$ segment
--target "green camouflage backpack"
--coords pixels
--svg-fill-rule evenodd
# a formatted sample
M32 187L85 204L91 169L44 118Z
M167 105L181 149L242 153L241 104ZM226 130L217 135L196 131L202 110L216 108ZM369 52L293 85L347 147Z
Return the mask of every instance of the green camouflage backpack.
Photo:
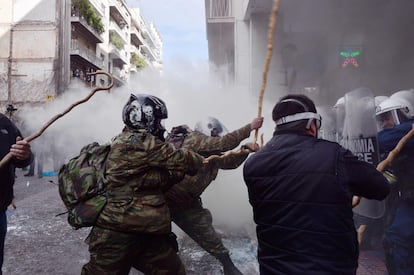
M105 168L105 162L111 147L110 144L100 145L96 142L84 146L81 150L80 154L72 159L61 167L58 174L58 178L59 194L67 209L69 224L76 229L83 227L93 226L96 220L106 204L106 191Z

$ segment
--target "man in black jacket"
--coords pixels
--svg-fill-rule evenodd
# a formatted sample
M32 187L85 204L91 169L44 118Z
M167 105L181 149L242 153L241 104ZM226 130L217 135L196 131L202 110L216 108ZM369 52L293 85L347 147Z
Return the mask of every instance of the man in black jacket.
M276 127L273 138L260 150L246 161L243 172L245 182L248 188L249 200L252 205L258 241L258 258L261 275L270 274L356 274L359 252L356 232L353 221L352 196L361 196L370 199L383 200L390 191L386 178L369 163L357 159L353 154L336 143L316 138L322 120L311 99L303 95L287 95L276 104L272 114Z
M4 115L0 113L0 158L2 159L10 152L13 156L10 162L6 163L0 170L0 275L1 273L1 267L3 263L4 247L5 238L7 230L7 220L6 211L8 207L12 202L13 198L13 187L15 180L15 167L22 168L30 164L33 159L29 143L22 139L22 136L19 130L12 121Z

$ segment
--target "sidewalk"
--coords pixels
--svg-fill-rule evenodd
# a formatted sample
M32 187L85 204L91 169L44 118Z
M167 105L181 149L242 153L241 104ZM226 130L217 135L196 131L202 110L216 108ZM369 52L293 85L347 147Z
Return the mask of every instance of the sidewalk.
M360 251L359 262L359 267L357 271L357 275L384 275L388 274L387 271L384 261L384 255L382 251L378 250L366 250L364 251Z

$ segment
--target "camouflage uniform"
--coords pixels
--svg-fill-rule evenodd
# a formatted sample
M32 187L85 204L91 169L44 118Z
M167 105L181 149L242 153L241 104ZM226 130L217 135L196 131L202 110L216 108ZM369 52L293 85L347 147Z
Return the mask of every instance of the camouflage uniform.
M128 274L131 266L147 274L185 274L184 268L174 249L171 239L171 222L169 210L166 204L163 193L175 179L173 175L195 174L197 170L202 164L203 158L191 151L184 149L177 150L170 144L163 142L149 133L145 130L132 130L125 128L122 133L114 139L107 161L106 166L108 185L108 201L97 221L96 225L91 231L86 241L89 245L90 261L83 267L82 274Z
M187 174L183 180L169 189L165 195L167 203L170 208L171 212L172 221L186 233L204 249L215 257L229 253L222 243L221 239L216 232L212 224L212 215L208 209L203 208L200 196L207 187L216 177L219 169L234 169L241 165L247 157L249 153L244 151L237 153L233 152L221 158L214 159L202 167L195 176L188 176ZM213 137L207 136L196 131L192 131L187 135L182 144L182 148L190 149L206 157L213 154L220 154L221 152L233 149L240 144L241 141L249 137L251 132L250 123L244 127L227 134L222 137Z

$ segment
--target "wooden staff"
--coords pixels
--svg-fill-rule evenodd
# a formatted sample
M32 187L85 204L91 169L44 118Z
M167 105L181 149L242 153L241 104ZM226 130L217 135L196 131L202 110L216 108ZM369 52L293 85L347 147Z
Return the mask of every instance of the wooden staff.
M388 154L386 159L382 160L377 166L376 168L379 172L383 172L388 165L390 165L395 158L400 152L404 146L408 141L408 140L414 136L414 123L411 130L401 138L394 149ZM357 206L360 202L362 197L354 196L352 204L353 207Z
M97 91L104 90L108 90L112 88L114 84L112 76L108 73L103 71L98 71L91 73L87 73L87 75L93 75L102 74L106 75L109 79L110 80L110 84L106 87L97 87L92 90L87 97L70 105L67 109L51 118L39 131L29 136L24 139L25 141L30 142L42 135L45 130L58 119L60 118L69 112L76 106L81 104L89 100ZM2 169L12 158L12 154L9 152L0 162L0 169Z
M380 162L376 167L379 172L383 172L388 165L390 165L395 158L400 152L404 146L408 141L408 140L414 136L414 123L411 130L400 139L396 146L387 156L387 158ZM367 227L367 225L366 224L362 224L357 230L358 238L358 242L361 243L362 241L363 235ZM352 202L352 207L356 207L360 202L362 198L358 196L354 196Z
M276 26L276 22L277 16L279 10L280 0L274 0L269 24L268 37L267 55L266 58L265 65L262 78L262 84L259 97L258 106L258 117L262 117L262 111L263 99L267 81L267 76L269 69L271 59L273 50L273 41L274 31ZM257 143L256 142L258 138L258 129L255 129L254 143Z
M273 48L273 37L276 24L276 21L280 3L280 0L274 0L269 25L268 36L267 57L266 55L265 65L263 73L263 77L261 89L259 98L258 107L258 117L262 117L262 112L263 98L266 85L267 81L267 76L269 69ZM231 154L237 154L243 151L250 152L249 150L245 149L241 149L234 152L230 151L221 156L217 155L213 155L205 158L204 163L208 163L211 160L217 158L222 158ZM257 141L258 135L258 129L255 130L254 143L258 142ZM263 133L261 136L261 146L264 143L263 138Z

